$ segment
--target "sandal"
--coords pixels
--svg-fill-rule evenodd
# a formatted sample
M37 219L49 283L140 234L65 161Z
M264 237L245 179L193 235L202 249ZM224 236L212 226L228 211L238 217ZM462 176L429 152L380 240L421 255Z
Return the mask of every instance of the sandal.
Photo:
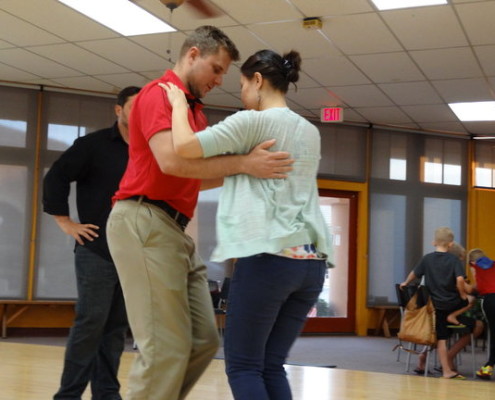
M413 370L414 373L418 375L424 375L425 371L424 369L417 368Z
M463 380L466 380L466 377L458 373L450 377L445 377L445 379Z

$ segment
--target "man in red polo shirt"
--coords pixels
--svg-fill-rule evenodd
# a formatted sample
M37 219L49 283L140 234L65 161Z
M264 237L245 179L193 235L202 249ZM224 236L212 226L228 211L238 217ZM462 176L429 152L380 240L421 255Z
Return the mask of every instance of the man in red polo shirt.
M196 206L199 189L220 185L224 176L245 173L261 178L282 178L292 169L286 152L271 153L265 150L274 142L266 142L258 146L248 155L229 155L205 159L189 160L178 157L173 150L171 127L171 107L165 92L157 82L172 82L183 90L190 102L189 121L195 131L203 130L207 125L200 100L212 89L221 84L231 62L239 59L238 49L223 32L213 26L204 26L195 30L184 42L177 64L160 78L145 86L135 100L130 118L129 163L114 198L115 204L108 221L107 234L111 253L116 265L124 295L129 321L139 352L133 364L128 383L128 400L172 400L183 399L207 367L218 348L218 336L207 281L206 268L197 255L193 240L183 232Z

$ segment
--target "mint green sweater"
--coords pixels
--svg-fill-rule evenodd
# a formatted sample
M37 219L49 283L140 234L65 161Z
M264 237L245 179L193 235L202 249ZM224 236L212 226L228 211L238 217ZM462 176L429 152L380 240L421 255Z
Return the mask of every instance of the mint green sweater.
M226 259L244 257L261 253L276 253L284 248L313 243L319 252L331 256L330 238L327 227L319 207L316 177L320 156L320 138L318 129L304 118L287 108L273 108L263 111L241 111L228 117L223 121L196 134L203 149L204 158L227 153L245 154L258 144L274 137L277 141L271 150L279 150L288 151L295 160L294 169L287 179L258 179L248 175L237 175L226 177L220 197L217 215L217 246L212 255L212 261L222 261Z

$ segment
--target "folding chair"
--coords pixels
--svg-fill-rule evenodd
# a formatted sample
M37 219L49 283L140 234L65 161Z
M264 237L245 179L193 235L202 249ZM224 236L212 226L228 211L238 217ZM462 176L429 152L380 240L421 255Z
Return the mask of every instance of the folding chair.
M435 346L423 345L419 345L416 343L408 342L406 348L401 340L399 340L399 344L393 349L398 349L398 354L397 361L400 361L400 352L404 350L407 354L406 363L406 372L409 372L410 364L411 354L419 355L426 352L426 358L424 376L428 376L430 354L434 347ZM401 317L401 323L404 316L406 307L409 301L419 288L416 286L408 286L403 289L400 289L400 284L396 284L395 286ZM422 292L419 295L425 303L428 295L422 286L421 288ZM421 350L418 350L418 346L422 346Z

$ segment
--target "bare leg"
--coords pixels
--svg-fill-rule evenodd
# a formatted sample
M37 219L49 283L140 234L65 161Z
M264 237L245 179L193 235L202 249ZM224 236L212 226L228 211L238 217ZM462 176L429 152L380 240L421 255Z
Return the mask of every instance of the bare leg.
M441 363L443 376L445 378L450 378L456 375L458 373L452 369L451 363L452 359L449 359L449 353L448 355L446 340L442 339L443 340L438 340L437 347L437 351L440 363Z
M455 370L454 361L456 355L460 351L470 343L470 334L465 334L455 343L451 347L448 351L447 354L449 365L452 370ZM478 337L483 330L483 323L477 320L474 328L473 333L474 337Z

